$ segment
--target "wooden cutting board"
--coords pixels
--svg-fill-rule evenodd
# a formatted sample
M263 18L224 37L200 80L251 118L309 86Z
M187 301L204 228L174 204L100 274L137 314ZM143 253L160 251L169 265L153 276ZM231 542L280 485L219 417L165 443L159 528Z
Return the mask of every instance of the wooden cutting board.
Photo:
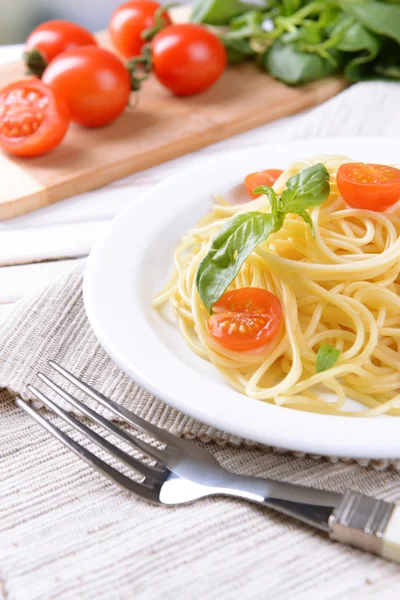
M59 147L44 157L25 159L12 158L0 152L0 220L12 218L66 198L104 185L112 181L161 163L279 118L295 113L323 102L343 89L347 85L340 77L333 77L298 88L291 88L273 79L250 63L229 67L220 80L209 90L202 94L186 98L174 97L154 79L150 78L122 116L109 126L97 129L85 129L73 124ZM20 62L0 66L0 87L24 77L24 65ZM107 35L99 34L102 45L108 45Z

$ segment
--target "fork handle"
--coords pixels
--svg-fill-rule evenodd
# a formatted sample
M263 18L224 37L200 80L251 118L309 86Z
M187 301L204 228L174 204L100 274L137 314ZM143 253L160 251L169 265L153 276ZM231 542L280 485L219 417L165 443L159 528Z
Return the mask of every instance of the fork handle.
M329 518L330 539L354 546L395 562L400 562L400 507L394 504L372 498L355 492L349 491L343 495L342 499Z
M340 503L335 507L301 504L273 499L267 499L264 503L275 509L290 515L327 532L332 540L343 543L380 556L388 560L400 563L400 507L393 504L351 491L342 495Z
M309 488L302 486L253 477L234 476L226 491L230 495L237 496L260 503L326 532L332 540L356 547L395 562L400 562L400 506L351 491L341 494Z

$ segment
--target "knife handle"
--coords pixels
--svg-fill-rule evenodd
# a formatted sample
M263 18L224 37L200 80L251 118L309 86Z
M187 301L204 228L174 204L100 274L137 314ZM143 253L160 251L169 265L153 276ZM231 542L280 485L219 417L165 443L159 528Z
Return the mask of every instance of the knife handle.
M349 491L343 495L342 499L328 520L330 538L380 556L391 561L400 562L400 507L394 504L379 500L354 492Z

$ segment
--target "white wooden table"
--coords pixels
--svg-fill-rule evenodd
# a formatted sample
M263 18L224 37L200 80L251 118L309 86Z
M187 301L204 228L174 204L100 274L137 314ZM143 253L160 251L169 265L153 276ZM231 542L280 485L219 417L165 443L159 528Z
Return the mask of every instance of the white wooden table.
M27 294L40 288L62 273L71 268L74 260L88 255L94 243L102 235L111 219L123 208L147 189L177 171L197 162L200 156L211 155L230 149L235 149L257 145L265 142L272 133L285 122L291 122L299 117L293 116L258 128L151 169L136 174L100 189L68 199L25 216L0 222L0 304L11 304ZM23 51L22 45L0 47L0 62L7 62L17 59Z

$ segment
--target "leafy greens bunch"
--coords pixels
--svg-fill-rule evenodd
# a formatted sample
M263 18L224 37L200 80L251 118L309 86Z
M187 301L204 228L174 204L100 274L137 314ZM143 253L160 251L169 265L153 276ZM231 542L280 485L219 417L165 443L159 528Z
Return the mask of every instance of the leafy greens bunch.
M230 63L253 59L274 77L288 84L299 84L319 79L342 69L349 82L379 78L400 80L400 0L258 0L196 0L192 15L192 21L221 27L220 36L227 49Z
M230 219L220 230L212 242L210 249L199 265L196 275L196 284L202 301L209 312L222 295L238 273L243 263L258 245L267 239L270 234L282 228L286 215L290 213L299 214L310 227L314 235L313 223L307 209L320 205L326 200L330 192L329 175L324 165L320 163L302 170L287 181L286 188L279 197L270 186L260 186L253 191L258 194L266 194L271 206L271 213L252 211L237 215Z

